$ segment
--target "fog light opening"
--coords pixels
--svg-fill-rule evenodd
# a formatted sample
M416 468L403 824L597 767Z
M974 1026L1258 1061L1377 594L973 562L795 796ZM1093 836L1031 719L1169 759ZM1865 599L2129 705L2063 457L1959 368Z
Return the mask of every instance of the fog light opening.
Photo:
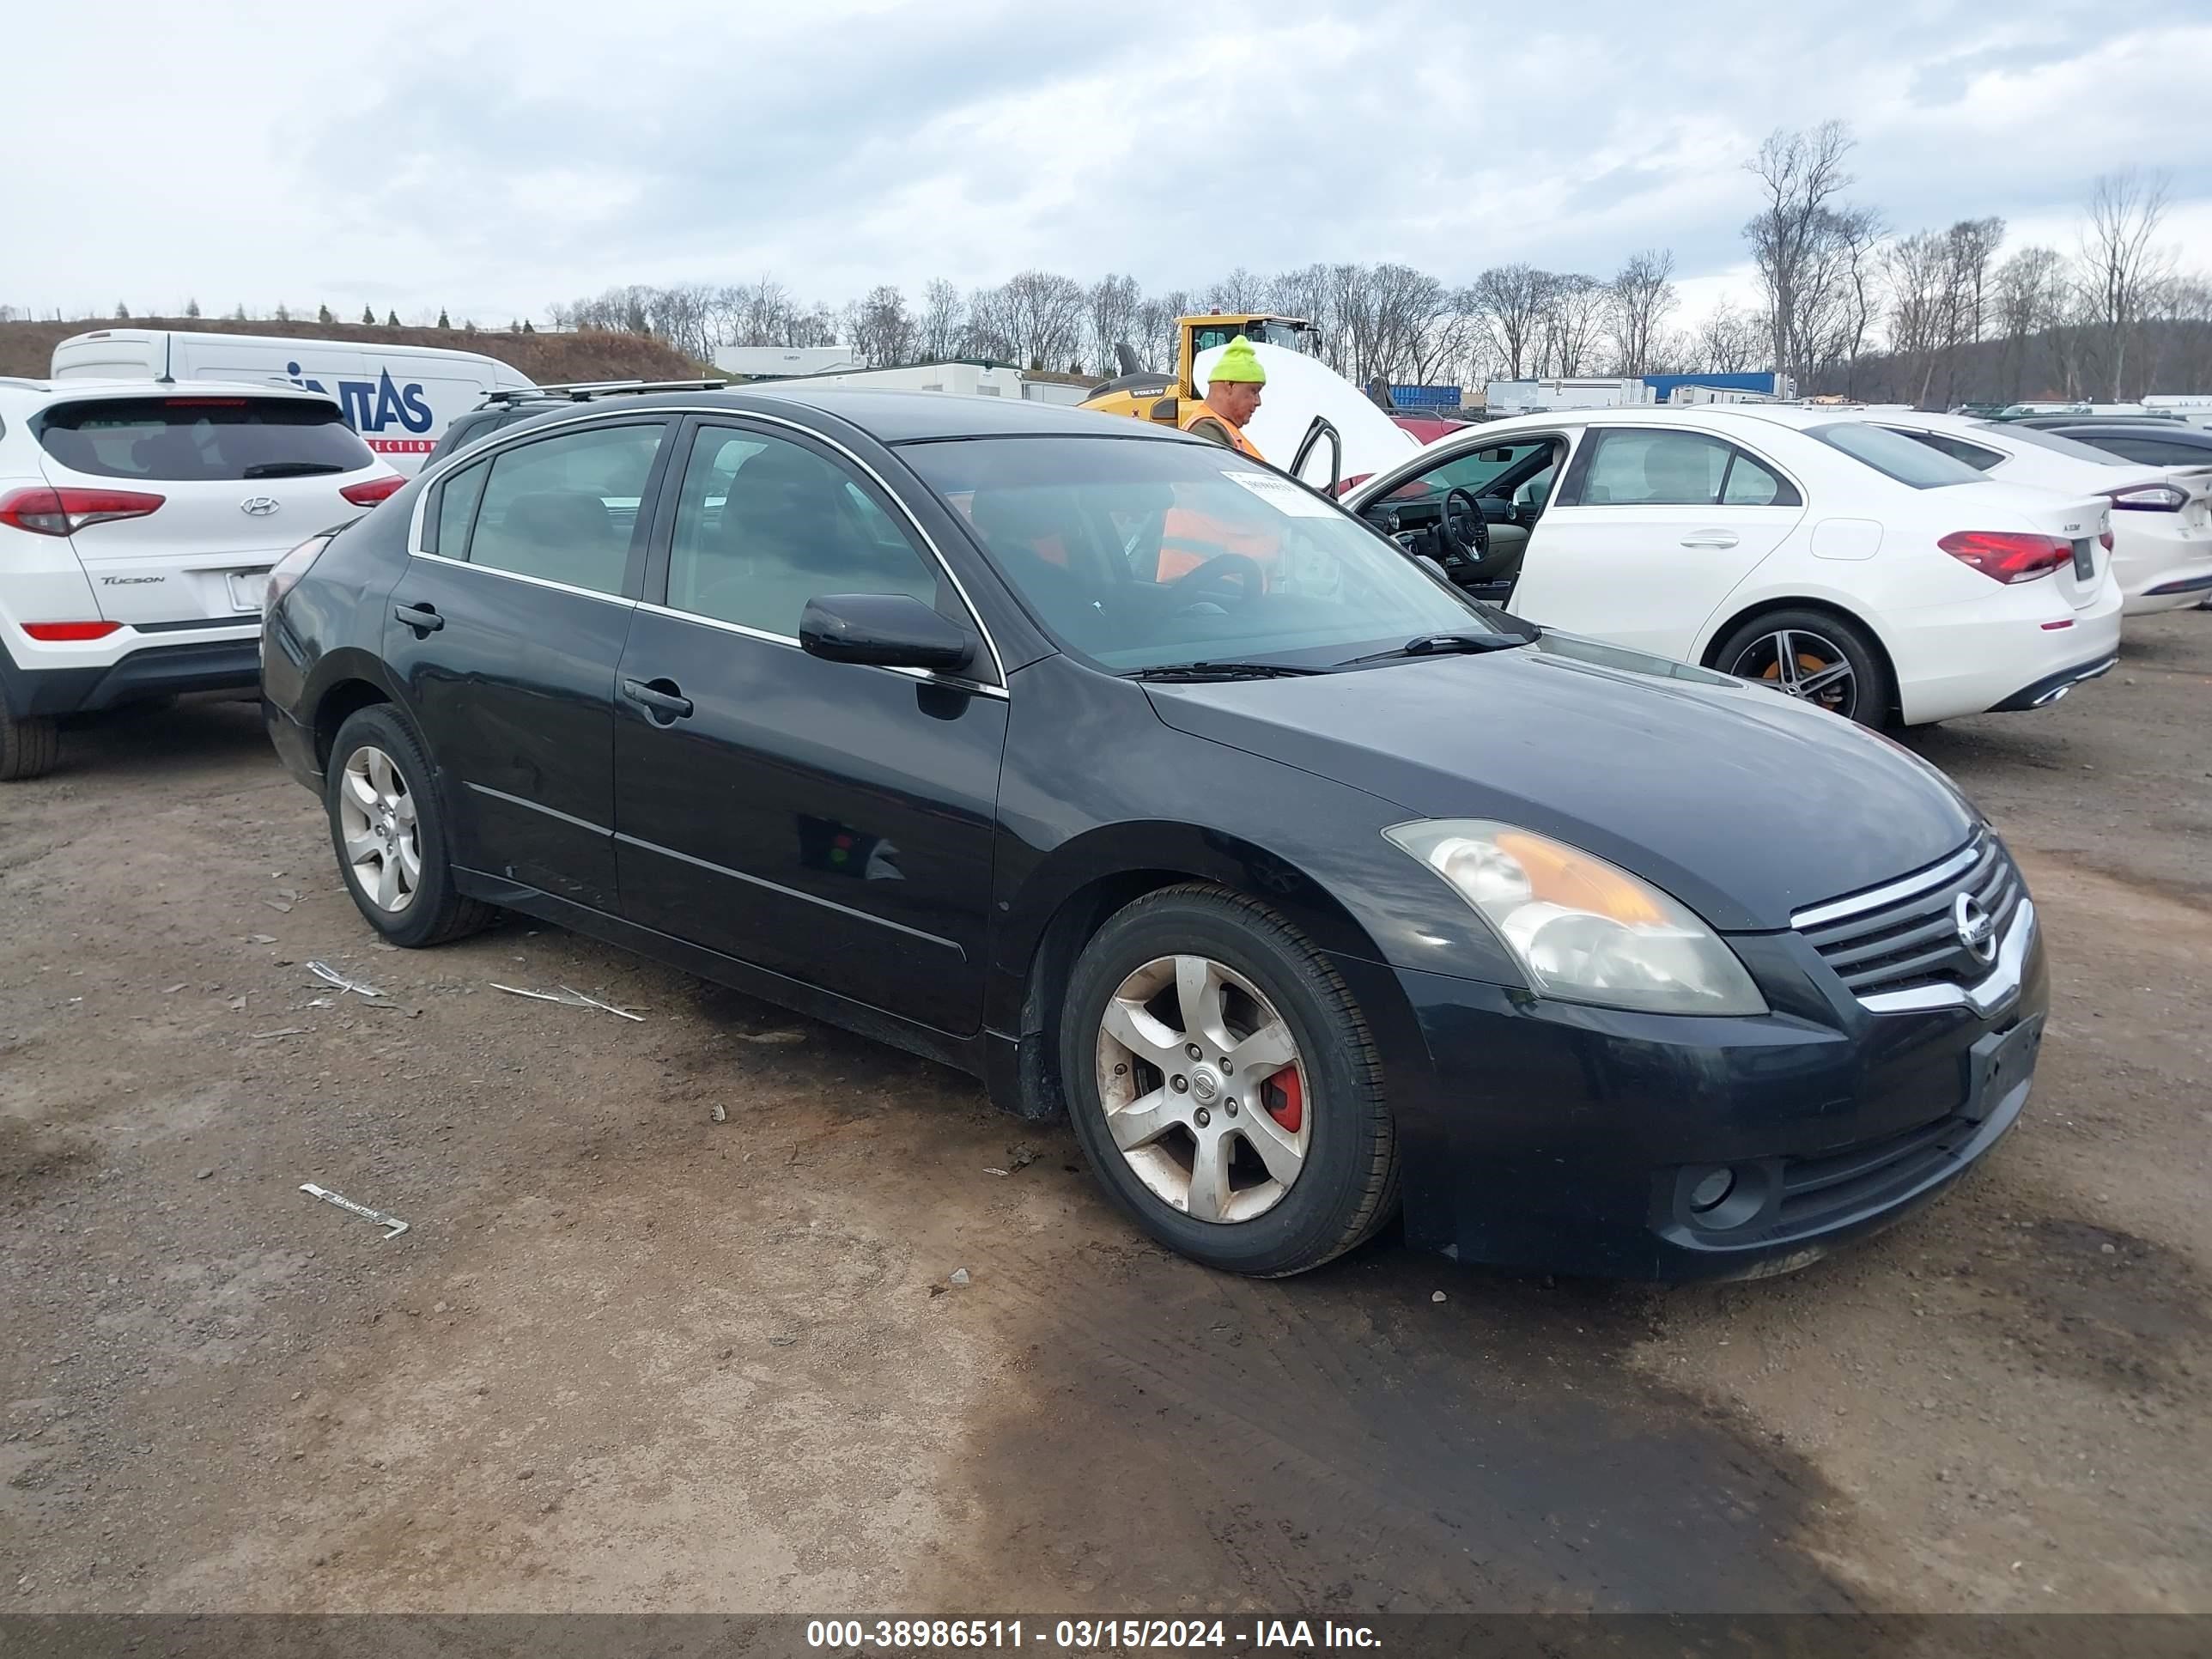
M1725 1201L1735 1187L1735 1176L1733 1170L1723 1167L1711 1170L1699 1177L1691 1188L1687 1201L1692 1212L1701 1215L1710 1212Z

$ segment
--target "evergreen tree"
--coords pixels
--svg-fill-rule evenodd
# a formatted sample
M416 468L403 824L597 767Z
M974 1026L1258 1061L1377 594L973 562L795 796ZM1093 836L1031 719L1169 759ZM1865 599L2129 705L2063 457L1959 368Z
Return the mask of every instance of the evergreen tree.
M520 332L526 334L534 333L534 328L530 319L525 318L520 325Z
M449 315L442 307L436 320L436 327L442 330L449 330L452 326Z
M319 325L327 325L334 324L335 319L326 303L319 305L317 319Z
M248 320L248 314L246 307L241 301L234 309L232 319L238 322L244 322Z
M125 304L118 301L113 313L115 319L120 320L128 320L131 314Z
M397 314L396 309L390 309L388 313L386 326L394 328L401 326L400 320Z
M203 315L196 298L188 298L183 313L187 319L198 319Z
M374 326L377 322L372 307L365 305L361 320L363 326Z
M292 320L289 307L281 302L276 307L273 313L273 319L281 324L288 324Z

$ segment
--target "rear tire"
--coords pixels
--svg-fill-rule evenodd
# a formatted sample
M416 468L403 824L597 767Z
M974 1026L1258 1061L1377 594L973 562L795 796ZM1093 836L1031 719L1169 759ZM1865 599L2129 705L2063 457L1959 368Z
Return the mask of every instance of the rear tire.
M1302 933L1257 901L1218 887L1193 884L1165 889L1135 901L1107 921L1078 957L1064 998L1058 1047L1062 1083L1074 1131L1101 1185L1155 1239L1210 1267L1255 1276L1285 1276L1316 1268L1369 1237L1396 1208L1399 1166L1394 1121L1385 1099L1380 1054L1347 987Z
M45 775L57 764L59 747L58 732L52 717L30 717L20 720L0 712L0 781L26 781Z
M1839 614L1819 610L1790 608L1769 611L1747 619L1716 647L1710 661L1718 671L1765 684L1865 725L1879 728L1891 722L1897 694L1883 654L1863 628ZM1786 686L1792 681L1812 689L1809 696ZM1786 659L1778 644L1785 640L1790 647Z
M348 891L366 921L387 940L404 948L423 948L478 932L496 916L495 908L460 894L454 884L442 816L429 765L410 726L390 705L374 704L358 710L343 722L333 743L325 775L325 803L332 843Z

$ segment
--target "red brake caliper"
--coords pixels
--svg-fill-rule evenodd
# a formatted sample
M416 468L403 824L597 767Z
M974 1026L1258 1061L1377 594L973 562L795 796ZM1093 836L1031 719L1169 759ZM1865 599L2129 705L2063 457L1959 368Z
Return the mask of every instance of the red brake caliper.
M1303 1101L1301 1083L1295 1065L1282 1069L1261 1085L1262 1103L1270 1115L1285 1131L1295 1133L1300 1130L1303 1120Z

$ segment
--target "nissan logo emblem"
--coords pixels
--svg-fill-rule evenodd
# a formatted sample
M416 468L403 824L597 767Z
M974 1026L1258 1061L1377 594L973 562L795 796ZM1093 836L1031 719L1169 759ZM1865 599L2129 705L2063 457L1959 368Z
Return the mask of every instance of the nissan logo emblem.
M240 510L250 516L267 516L279 511L280 502L274 498L264 495L255 495L240 501Z
M1953 919L1960 944L1980 962L1989 962L1996 956L1996 920L1972 894L1960 893L1953 906Z

